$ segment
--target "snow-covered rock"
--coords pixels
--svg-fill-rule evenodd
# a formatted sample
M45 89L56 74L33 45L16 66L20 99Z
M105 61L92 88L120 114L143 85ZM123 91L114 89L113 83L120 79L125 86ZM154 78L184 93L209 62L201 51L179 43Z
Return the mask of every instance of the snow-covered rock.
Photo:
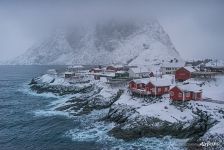
M209 150L219 150L224 149L224 129L223 131L224 124L224 120L221 121L208 130L208 131L204 136L199 139L200 143L200 144L204 149Z
M111 87L102 81L96 80L92 80L88 83L78 83L70 84L69 81L57 76L52 76L47 74L35 79L35 83L31 84L31 89L35 90L38 92L50 92L61 95L69 94L70 95L69 99L55 106L55 111L64 111L76 116L86 115L95 110L103 110L104 115L100 120L98 117L97 121L107 121L115 123L115 126L107 133L113 136L120 139L130 140L143 137L159 137L170 136L182 139L187 139L189 143L198 144L197 146L201 147L200 142L206 141L210 141L213 139L217 142L222 142L224 133L219 131L222 129L224 112L223 109L223 104L220 104L203 101L177 102L173 102L169 100L168 95L165 95L159 98L151 97L137 97L133 96L126 90L121 87ZM165 75L164 77L168 80L172 80L172 76ZM187 81L195 84L199 83L195 80L189 80ZM204 84L202 87L206 85L213 85L213 82ZM220 148L223 148L223 145L219 145Z

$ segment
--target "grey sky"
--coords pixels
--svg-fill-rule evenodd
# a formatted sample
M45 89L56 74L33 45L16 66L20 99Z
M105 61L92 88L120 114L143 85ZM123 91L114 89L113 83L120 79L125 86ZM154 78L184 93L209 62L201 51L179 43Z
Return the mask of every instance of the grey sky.
M105 16L111 12L116 12L118 16L121 13L127 15L155 15L168 34L170 35L172 41L176 48L185 59L202 58L213 58L224 59L224 28L224 0L199 0L185 1L181 0L177 1L172 0L164 2L152 1L148 2L140 1L123 1L122 3L116 4L110 2L94 1L96 2L88 1L83 2L77 1L58 1L54 0L46 1L19 1L0 1L0 61L10 59L21 54L34 44L49 34L52 29L56 26L70 24L70 22L79 22L79 19L84 18L91 19L94 14L105 14Z

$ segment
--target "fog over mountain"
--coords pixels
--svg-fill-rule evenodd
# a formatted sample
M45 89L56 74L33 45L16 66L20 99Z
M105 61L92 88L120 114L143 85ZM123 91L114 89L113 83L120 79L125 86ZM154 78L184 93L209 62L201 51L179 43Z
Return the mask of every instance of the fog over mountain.
M224 45L222 41L224 33L223 27L224 23L222 18L224 11L224 1L220 0L208 1L210 0L204 0L192 1L194 0L184 1L173 0L165 1L160 0L138 1L85 1L73 0L75 1L47 0L32 1L24 0L17 1L15 0L2 0L0 3L0 48L0 62L4 62L8 60L12 60L16 57L23 54L27 49L31 49L43 42L51 41L52 35L63 34L58 32L62 32L67 35L69 31L73 32L82 26L79 22L91 22L98 18L98 23L92 23L97 24L104 22L101 18L110 18L113 14L114 18L125 17L146 18L150 16L155 16L171 38L173 43L184 59L205 58L223 59L224 53L223 49ZM85 29L89 27L93 25L85 25ZM88 28L88 33L90 32Z
M166 61L169 61L174 58L182 60L179 54L172 43L169 37L157 20L151 17L145 19L127 18L106 18L102 20L97 20L74 25L58 29L52 32L48 38L28 49L25 53L9 63L12 64L23 64L27 65L34 64L42 65L47 64L97 64L106 64L117 63L139 65L143 64L148 65L160 64Z

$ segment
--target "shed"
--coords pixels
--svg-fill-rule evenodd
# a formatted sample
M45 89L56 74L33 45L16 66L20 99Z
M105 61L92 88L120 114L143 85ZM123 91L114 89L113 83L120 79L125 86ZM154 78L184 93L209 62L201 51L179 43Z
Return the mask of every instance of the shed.
M159 79L152 77L154 78L148 78L132 80L133 81L129 82L129 89L130 89L132 93L142 94L152 96L160 96L169 92L170 87L171 83L172 82L168 81L165 79L157 78Z
M189 66L185 67L182 67L176 71L175 75L175 79L178 81L184 81L190 79L192 77L192 73L195 72L196 72L196 70Z
M161 78L157 78L153 77L155 78L150 78L150 80L148 84L146 85L145 89L147 93L151 95L160 96L164 94L167 94L169 91L171 83L171 81Z
M167 63L162 65L161 67L161 71L163 75L166 74L175 74L176 71L182 67L184 67L185 63L186 62L179 61L181 62L177 61L179 62Z
M182 85L173 87L170 91L170 99L174 101L181 101L198 100L202 100L202 91L199 86L198 86L194 84L188 84L186 85Z
M148 68L142 67L136 67L134 68L129 68L128 73L129 73L129 77L134 78L145 78L149 77L151 72Z
M76 75L74 74L76 73L69 71L68 71L64 73L64 77L66 78L70 78Z

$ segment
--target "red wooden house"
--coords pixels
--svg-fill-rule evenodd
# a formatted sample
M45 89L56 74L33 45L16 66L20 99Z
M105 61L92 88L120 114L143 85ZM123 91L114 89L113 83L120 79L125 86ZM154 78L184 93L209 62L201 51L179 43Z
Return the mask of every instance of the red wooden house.
M145 88L147 84L149 81L149 79L135 79L137 80L133 80L129 82L129 90L133 93L143 95L147 95Z
M159 96L169 93L170 85L171 85L169 81L167 80L162 79L158 78L159 79L152 78L151 80L150 78L150 82L146 85L145 91L146 89L147 94L157 96Z
M191 78L192 77L192 73L196 71L196 70L191 67L183 67L179 69L175 72L175 79L178 81L185 81Z
M173 87L170 91L170 99L174 101L181 101L198 100L202 100L202 90L197 86L195 85L190 84L186 85L178 86Z
M137 85L135 81L133 80L129 82L129 89L137 89Z
M142 79L134 80L130 82L129 83L129 89L130 89L132 93L142 94L143 95L160 96L169 92L170 84L167 80L161 79L151 78L149 79Z

